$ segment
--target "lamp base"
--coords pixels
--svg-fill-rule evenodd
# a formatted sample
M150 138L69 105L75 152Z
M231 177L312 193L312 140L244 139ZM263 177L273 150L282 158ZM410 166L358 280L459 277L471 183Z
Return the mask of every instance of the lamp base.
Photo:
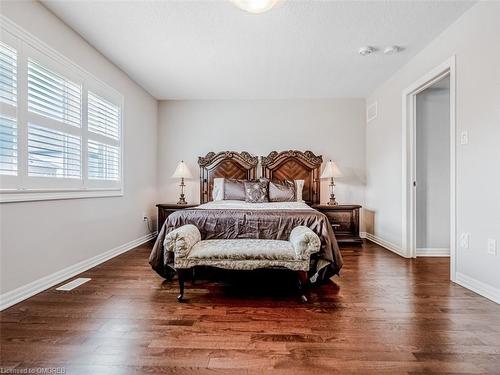
M338 205L338 203L335 198L335 196L336 195L332 194L330 195L330 199L328 203L327 201L327 205L334 205L334 206Z
M185 178L181 178L181 182L179 186L181 187L181 191L179 199L180 200L176 203L179 205L186 205L187 203L186 199L185 201L184 188L185 186L184 179Z
M184 194L181 194L179 198L179 201L176 203L179 205L186 205L187 203L187 201L185 199Z
M339 204L338 203L335 198L335 194L334 192L335 186L335 182L332 176L330 181L329 188L330 194L329 203L328 201L327 205L333 205L335 206Z

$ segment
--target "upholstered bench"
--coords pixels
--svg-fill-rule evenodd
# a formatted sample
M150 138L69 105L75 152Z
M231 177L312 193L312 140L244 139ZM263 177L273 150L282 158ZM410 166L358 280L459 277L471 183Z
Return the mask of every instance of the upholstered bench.
M184 282L186 275L186 271L196 266L208 266L233 270L252 270L266 268L284 268L298 272L299 280L299 288L302 292L303 287L307 282L307 273L310 263L310 256L320 250L320 239L312 230L304 226L296 226L290 234L288 241L259 239L223 239L201 240L201 235L196 226L189 224L178 228L167 234L164 241L164 251L174 251L174 266L178 275L180 293L177 300L182 301L184 297ZM301 293L302 302L307 302L307 298Z

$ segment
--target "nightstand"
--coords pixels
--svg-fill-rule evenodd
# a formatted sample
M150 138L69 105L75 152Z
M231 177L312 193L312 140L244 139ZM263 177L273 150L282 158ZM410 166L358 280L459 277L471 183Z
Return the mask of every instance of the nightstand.
M190 208L198 206L200 204L186 204L182 205L173 203L169 203L165 204L157 204L156 206L158 209L158 231L159 233L165 221L169 215L176 211L188 208Z
M338 243L342 245L358 244L362 244L362 240L359 235L359 213L360 205L314 205L311 207L326 215L331 225L336 237Z

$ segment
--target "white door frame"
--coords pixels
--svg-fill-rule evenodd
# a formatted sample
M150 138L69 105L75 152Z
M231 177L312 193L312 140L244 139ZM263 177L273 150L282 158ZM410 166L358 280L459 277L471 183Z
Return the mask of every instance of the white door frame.
M446 76L450 76L450 274L451 280L455 281L456 263L456 123L455 116L456 84L455 56L454 55L413 83L402 92L402 211L402 238L403 250L408 258L416 258L416 191L413 183L416 179L416 130L415 126L416 120L415 110L416 106L416 95Z

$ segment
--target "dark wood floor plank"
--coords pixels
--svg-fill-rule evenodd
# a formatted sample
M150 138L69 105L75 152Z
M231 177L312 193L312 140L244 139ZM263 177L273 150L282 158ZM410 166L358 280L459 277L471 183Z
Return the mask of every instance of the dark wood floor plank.
M345 262L340 278L335 277L332 283L308 291L310 303L304 305L297 300L293 275L280 272L255 275L251 273L235 277L225 275L207 280L198 280L194 287L188 283L186 291L187 303L179 304L175 298L178 293L176 282L166 283L151 270L147 262L151 246L150 242L79 275L93 280L70 292L60 292L52 288L0 313L0 367L20 369L43 367L63 367L67 374L263 374L316 374L321 373L366 374L500 374L500 306L449 281L449 258L403 259L372 243L367 243L361 248L342 248Z

